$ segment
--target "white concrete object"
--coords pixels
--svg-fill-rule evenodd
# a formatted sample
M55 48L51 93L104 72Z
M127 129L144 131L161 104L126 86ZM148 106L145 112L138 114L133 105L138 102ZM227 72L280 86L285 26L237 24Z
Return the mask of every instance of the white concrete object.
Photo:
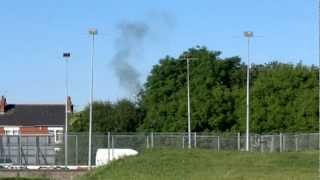
M98 149L96 155L96 166L100 166L108 164L112 161L117 160L124 157L130 156L134 156L138 154L138 152L132 149L119 149L113 148L111 149L105 148L101 149Z

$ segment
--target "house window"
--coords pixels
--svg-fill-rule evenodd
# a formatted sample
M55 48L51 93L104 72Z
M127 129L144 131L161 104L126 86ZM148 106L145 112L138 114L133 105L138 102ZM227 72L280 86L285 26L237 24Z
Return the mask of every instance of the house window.
M55 143L59 143L63 142L63 128L61 127L49 127L48 130L49 135L53 135L52 136L54 139Z
M63 136L63 131L61 130L57 130L56 133L56 137L55 141L58 143L62 142Z
M14 136L19 135L19 131L17 130L5 130L5 134L8 135L13 135Z
M15 135L13 136L19 135L19 128L17 127L6 127L4 128L5 134L6 135Z
M48 134L54 136L55 132L54 130L50 130L49 129Z
M19 135L19 131L17 130L12 130L12 135Z

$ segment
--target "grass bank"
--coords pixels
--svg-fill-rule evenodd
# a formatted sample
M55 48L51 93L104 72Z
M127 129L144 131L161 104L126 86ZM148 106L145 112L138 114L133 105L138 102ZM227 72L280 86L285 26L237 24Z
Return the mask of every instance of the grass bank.
M50 180L47 178L34 178L20 177L0 177L0 180Z
M256 153L234 152L215 152L208 150L177 150L159 149L157 150L151 150L137 156L117 161L108 166L96 169L82 177L82 180L103 180L107 179L118 180L126 180L130 179L143 180L210 180L214 179L221 180L287 180L310 180L317 179L318 175L318 152L299 152L277 153Z

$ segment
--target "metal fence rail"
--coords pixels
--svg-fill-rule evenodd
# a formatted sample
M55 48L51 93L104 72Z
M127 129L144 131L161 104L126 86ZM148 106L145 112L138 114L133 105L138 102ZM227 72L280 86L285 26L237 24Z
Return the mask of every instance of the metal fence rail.
M64 143L55 141L56 138L52 135L48 135L6 136L2 135L0 138L0 159L9 159L13 165L19 165L23 166L32 165L64 165ZM146 149L153 148L188 148L188 135L185 133L108 133L104 134L94 134L92 137L92 163L94 166L96 152L98 148L130 148L142 152ZM281 134L251 134L250 139L250 151L255 152L271 152L310 151L319 149L319 133L289 134ZM215 133L192 133L191 140L192 148L210 149L216 151L244 151L245 147L245 136L238 133L219 134ZM69 133L68 138L68 165L87 165L88 161L88 134L80 133Z

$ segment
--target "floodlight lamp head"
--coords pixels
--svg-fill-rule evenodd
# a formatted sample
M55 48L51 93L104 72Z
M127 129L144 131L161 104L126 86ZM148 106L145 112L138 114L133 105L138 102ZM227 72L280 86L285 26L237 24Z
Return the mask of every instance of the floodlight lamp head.
M63 54L63 58L69 58L71 55L71 53L69 52L64 52Z
M253 37L253 35L254 35L252 31L245 31L244 34L244 36L248 38Z
M191 55L190 54L186 54L181 57L185 60L189 59L190 60L191 59Z
M95 28L90 28L92 29L88 29L90 30L88 31L90 35L97 35L98 33L97 29Z

